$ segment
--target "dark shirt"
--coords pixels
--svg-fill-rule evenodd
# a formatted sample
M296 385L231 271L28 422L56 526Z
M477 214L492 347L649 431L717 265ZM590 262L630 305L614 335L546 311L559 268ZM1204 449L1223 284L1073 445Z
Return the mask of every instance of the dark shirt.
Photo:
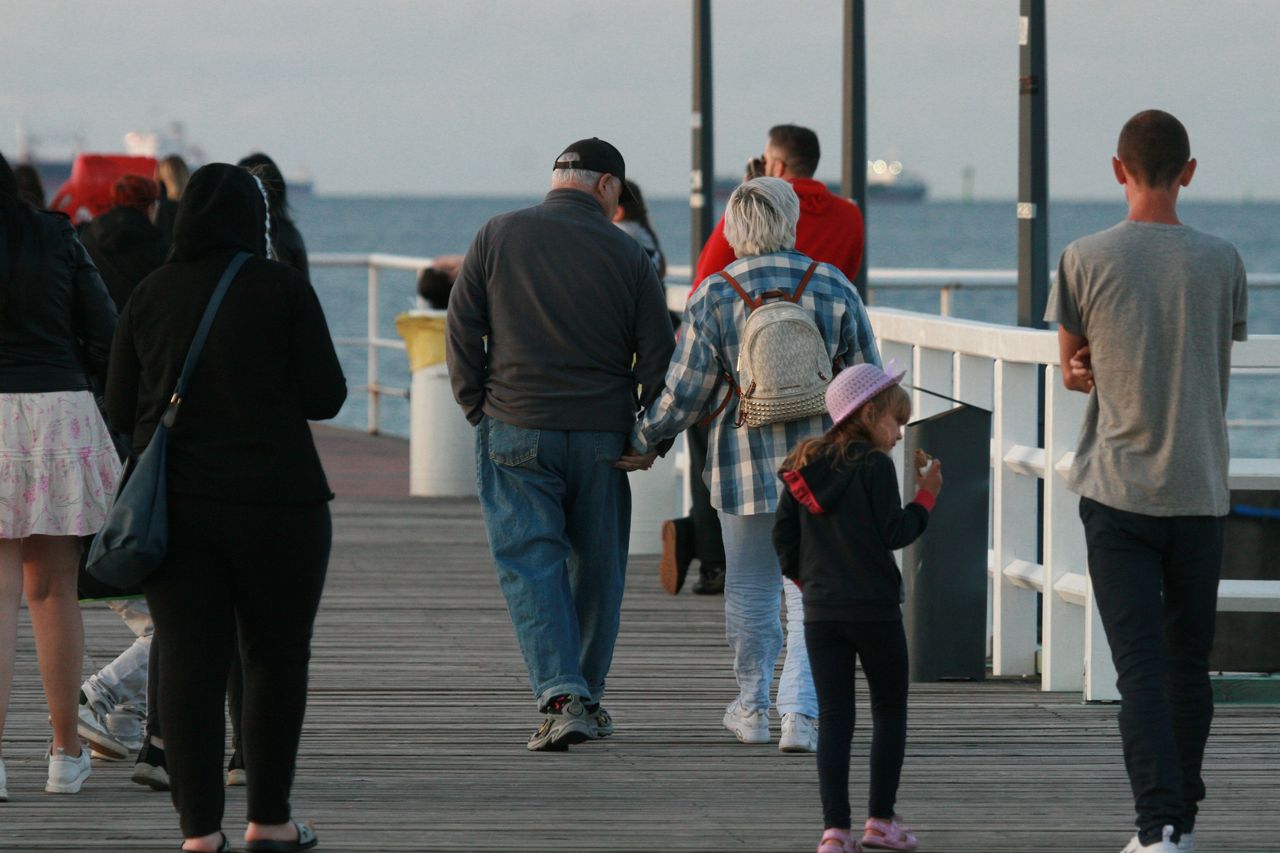
M486 414L502 422L533 429L630 432L638 410L659 394L674 343L662 288L646 253L631 237L612 225L593 196L573 189L552 190L540 205L495 217L483 226L470 247L450 297L447 324L447 354L454 395L473 425Z
M106 375L107 358L118 315L104 284L66 216L36 211L28 222L22 246L5 248L0 254L0 262L8 268L10 251L18 255L14 278L7 283L3 310L0 314L0 393L32 393L89 390L91 377L100 382Z
M895 467L889 456L864 444L853 446L862 454L853 464L823 453L801 469L781 475L787 487L778 504L773 540L785 576L801 583L806 621L877 621L901 619L902 577L892 552L914 542L926 529L929 510L917 500L932 504L925 492L903 507Z
M281 218L273 218L272 222L273 234L273 248L277 256L277 260L298 271L309 278L309 268L307 252L302 236L292 221Z
M142 212L132 207L121 206L112 209L88 223L81 231L81 240L102 277L118 311L122 310L129 296L138 283L163 263L169 247L160 231Z

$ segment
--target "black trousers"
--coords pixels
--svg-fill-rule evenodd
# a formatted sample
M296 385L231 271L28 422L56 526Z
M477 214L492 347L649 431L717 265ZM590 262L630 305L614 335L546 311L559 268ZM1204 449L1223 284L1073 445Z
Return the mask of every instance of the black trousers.
M1218 584L1221 571L1224 519L1210 516L1156 517L1121 511L1082 497L1079 510L1085 528L1089 570L1096 601L1118 675L1117 684L1122 699L1119 720L1126 768L1135 800L1139 838L1144 844L1159 839L1163 825L1172 825L1180 833L1193 831L1199 801L1206 795L1200 769L1213 715L1213 699L1207 664L1213 643Z
M703 567L718 566L724 568L725 558L721 527L716 510L711 506L709 490L703 477L708 453L709 426L694 425L687 430L686 437L690 460L691 515L694 522L696 555Z
M850 622L805 622L805 638L819 705L819 719L817 764L825 827L847 829L852 826L848 784L851 746L855 720L856 659L860 659L870 690L872 722L868 816L892 819L905 751L907 725L908 653L902 620Z
M169 498L170 545L164 565L144 586L156 629L154 642L160 646L159 700L173 800L185 838L209 834L221 829L224 803L225 694L233 647L238 637L244 675L243 747L248 781L248 821L279 824L291 819L289 800L305 708L312 629L323 587L331 542L331 522L327 503L297 506L233 504L173 493Z

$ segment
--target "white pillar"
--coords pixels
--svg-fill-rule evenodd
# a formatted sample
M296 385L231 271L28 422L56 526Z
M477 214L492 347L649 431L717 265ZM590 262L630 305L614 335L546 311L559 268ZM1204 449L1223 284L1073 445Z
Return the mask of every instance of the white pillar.
M446 364L440 363L417 370L412 375L410 397L410 495L426 497L467 497L477 495L475 471L474 429L467 421L453 397Z

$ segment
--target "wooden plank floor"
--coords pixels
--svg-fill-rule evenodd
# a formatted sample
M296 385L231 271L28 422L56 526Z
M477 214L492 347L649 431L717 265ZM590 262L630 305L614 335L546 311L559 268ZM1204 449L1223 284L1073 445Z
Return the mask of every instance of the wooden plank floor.
M523 745L538 719L487 551L478 507L470 500L427 500L388 496L404 487L385 473L408 464L405 444L318 430L336 489L334 553L316 636L309 708L294 799L296 814L314 819L326 851L712 851L801 851L814 849L822 827L813 757L781 755L775 747L739 745L718 725L723 706L734 695L729 654L723 641L722 599L661 593L654 557L631 560L622 633L606 700L618 723L615 737L558 754L530 754ZM1131 831L1131 813L1112 706L1084 706L1072 695L1043 694L1024 682L913 686L908 753L899 802L929 851L1119 851ZM177 848L178 827L167 797L129 783L129 765L98 762L81 795L59 798L42 793L47 730L25 612L18 649L18 674L4 743L12 802L0 805L0 850L160 850ZM1205 766L1209 791L1197 837L1202 851L1280 851L1280 717L1275 706L1219 706ZM84 610L92 665L101 666L132 637L115 615L96 604ZM860 706L852 766L855 815L865 800L868 737L866 704ZM235 839L244 816L243 788L228 790L227 823Z

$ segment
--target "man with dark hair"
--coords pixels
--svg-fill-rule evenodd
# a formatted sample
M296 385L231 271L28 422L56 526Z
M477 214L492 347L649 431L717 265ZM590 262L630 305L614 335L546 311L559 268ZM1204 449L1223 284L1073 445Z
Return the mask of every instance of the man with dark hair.
M795 248L814 260L830 263L840 269L850 281L855 279L861 265L864 243L864 225L860 209L852 202L832 194L822 182L813 179L820 159L820 145L815 131L792 123L770 127L763 155L751 163L758 176L779 177L789 182L800 200L800 216L797 227ZM723 592L724 555L719 521L709 502L709 493L699 477L692 478L692 516L666 522L663 527L663 554L660 564L660 575L664 588L673 595L679 591L691 561L696 557L700 564L700 578L692 590L699 594ZM699 255L692 283L694 290L708 276L723 269L738 258L723 234L725 224L722 216ZM693 471L703 471L706 455L707 427L695 426L686 432Z
M1206 793L1200 770L1214 708L1207 663L1212 646L1225 517L1229 510L1227 404L1232 341L1247 338L1247 291L1244 264L1231 244L1180 224L1175 206L1180 189L1190 183L1196 168L1182 124L1168 113L1150 110L1135 115L1123 128L1112 167L1129 203L1127 221L1072 243L1064 252L1044 319L1058 322L1064 385L1090 395L1068 484L1078 495L1088 549L1089 577L1118 675L1122 703L1118 722L1137 814L1137 832L1122 853L1174 853L1194 850L1193 832L1198 805Z
M614 724L601 702L618 632L628 550L631 504L627 474L610 464L622 457L638 412L661 392L674 343L661 284L643 247L610 221L620 201L630 201L622 155L609 143L594 137L573 143L555 159L550 191L540 205L495 217L482 227L471 245L449 299L445 350L455 398L477 431L477 480L490 548L539 710L546 716L527 744L531 751L563 751L570 745L612 734Z

